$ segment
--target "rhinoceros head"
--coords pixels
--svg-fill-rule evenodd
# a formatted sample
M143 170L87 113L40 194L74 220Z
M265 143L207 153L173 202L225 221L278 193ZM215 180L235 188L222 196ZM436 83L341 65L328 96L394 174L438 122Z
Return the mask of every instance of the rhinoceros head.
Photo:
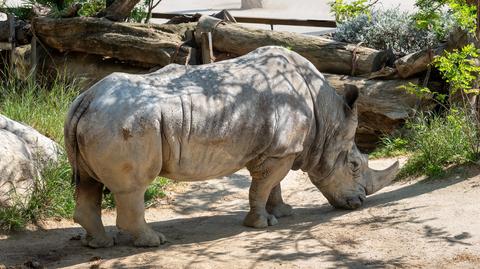
M333 207L348 209L355 209L361 206L365 200L366 196L374 193L390 183L394 178L398 170L398 161L385 170L377 170L371 169L368 165L368 155L360 153L354 141L355 134L358 123L357 109L355 103L358 96L358 88L352 85L347 85L344 91L342 105L345 108L339 112L337 119L337 127L329 134L325 144L321 160L313 171L309 175L312 182L322 193Z

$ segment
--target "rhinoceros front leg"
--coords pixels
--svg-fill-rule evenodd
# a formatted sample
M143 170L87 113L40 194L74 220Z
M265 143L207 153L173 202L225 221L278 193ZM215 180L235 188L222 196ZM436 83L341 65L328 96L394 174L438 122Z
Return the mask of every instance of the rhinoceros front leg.
M264 227L276 225L278 222L275 216L267 211L266 206L272 189L279 184L281 180L285 177L291 168L294 160L294 155L282 158L272 158L268 159L260 165L253 167L248 167L249 170L252 176L252 182L250 188L249 195L250 211L247 215L244 221L244 225L256 228L264 228Z
M291 206L285 203L284 202L281 193L281 187L279 183L278 185L273 188L268 199L266 207L267 211L271 214L278 218L292 215L293 211Z
M130 233L134 238L134 245L138 247L153 247L158 246L166 241L164 235L153 230L146 222L144 216L145 209L144 204L144 198L145 188L125 193L122 192L114 194L117 212L117 227Z

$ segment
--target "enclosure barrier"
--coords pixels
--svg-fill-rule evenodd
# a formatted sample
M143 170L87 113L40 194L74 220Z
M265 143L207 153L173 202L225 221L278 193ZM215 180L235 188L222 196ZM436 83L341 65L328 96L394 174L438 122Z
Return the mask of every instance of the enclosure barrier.
M314 20L310 19L306 20L292 19L267 18L247 17L239 17L235 16L235 20L239 23L265 24L270 25L272 31L275 24L276 25L302 26L316 27L336 28L337 26L335 21L331 20ZM171 19L178 16L193 16L193 14L186 14L164 13L152 13L152 18L159 19Z

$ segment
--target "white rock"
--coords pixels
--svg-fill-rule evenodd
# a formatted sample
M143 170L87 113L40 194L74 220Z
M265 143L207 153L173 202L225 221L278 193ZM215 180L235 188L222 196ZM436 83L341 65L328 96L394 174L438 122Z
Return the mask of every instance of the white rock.
M35 187L41 182L40 173L49 163L57 161L60 153L60 148L55 142L41 134L33 128L12 120L0 114L0 206L7 206L11 205L15 202L25 203L29 201L30 196Z

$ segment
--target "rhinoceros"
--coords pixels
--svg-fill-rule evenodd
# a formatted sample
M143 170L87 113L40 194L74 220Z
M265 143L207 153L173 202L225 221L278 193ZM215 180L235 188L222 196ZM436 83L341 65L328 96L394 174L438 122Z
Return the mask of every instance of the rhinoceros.
M88 232L83 242L91 247L107 247L113 245L113 241L105 232L101 219L102 190L105 185L114 195L117 211L116 226L132 235L136 246L158 246L166 239L147 225L144 218L144 192L155 177L161 176L180 181L195 181L226 176L246 167L252 178L249 196L250 212L245 216L244 225L259 228L275 225L278 218L292 214L292 208L282 200L280 182L290 170L304 170L312 181L334 207L353 209L361 206L366 196L389 184L398 170L398 161L384 171L369 169L367 156L359 152L354 142L357 123L357 109L355 103L360 93L356 87L346 87L343 94L339 95L309 61L298 54L285 48L272 46L260 48L241 57L212 64L196 66L169 65L152 73L141 75L112 73L78 96L71 106L65 124L65 142L69 160L73 168L76 185L76 204L74 219Z

